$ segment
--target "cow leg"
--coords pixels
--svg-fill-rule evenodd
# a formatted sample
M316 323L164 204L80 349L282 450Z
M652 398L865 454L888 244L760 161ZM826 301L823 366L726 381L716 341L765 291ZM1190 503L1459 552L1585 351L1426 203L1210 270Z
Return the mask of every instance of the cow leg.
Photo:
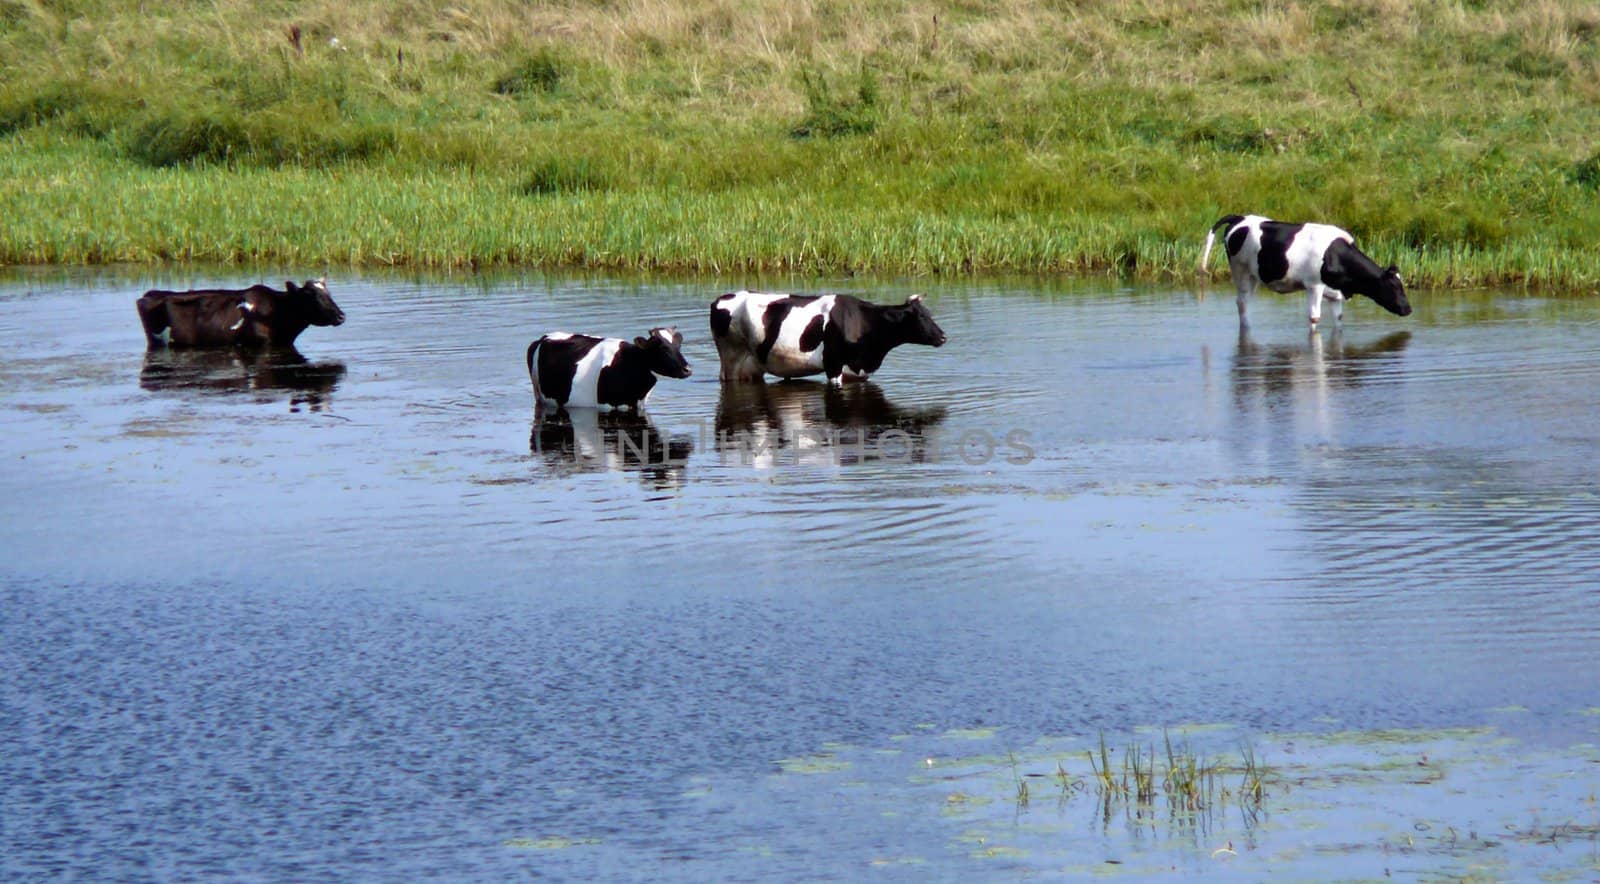
M726 381L749 381L749 371L750 354L736 344L717 338L717 359L722 365L719 377Z
M734 347L720 336L716 336L715 341L718 351L720 366L720 378L725 381L737 379L735 374L739 363L739 354Z
M738 360L730 379L745 382L762 382L765 378L766 372L765 368L757 358L750 354L746 354Z
M1254 278L1246 276L1245 278L1236 278L1236 303L1241 330L1249 327L1248 306L1248 299L1253 293L1255 286Z
M823 353L823 369L828 386L834 388L842 387L844 376L848 369L845 360L836 347L831 347L825 341Z
M724 381L736 381L740 382L759 381L764 378L765 370L758 360L742 345L719 337L715 340L718 348L720 367L720 379Z
M1342 324L1342 315L1346 300L1341 297L1332 299L1332 312L1334 321L1337 326Z
M1308 309L1310 329L1314 332L1321 317L1321 307L1325 292L1325 287L1321 285L1308 286Z

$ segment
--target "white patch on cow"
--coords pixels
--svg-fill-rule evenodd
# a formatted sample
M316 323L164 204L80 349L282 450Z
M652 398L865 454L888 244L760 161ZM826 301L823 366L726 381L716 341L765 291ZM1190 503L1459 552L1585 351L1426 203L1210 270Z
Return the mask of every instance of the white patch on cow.
M759 316L765 305L784 295L760 295L743 290L718 299L714 304L713 311L728 314L730 326L725 334L713 334L720 361L720 377L724 380L748 381L761 380L766 372L754 356L750 325L745 318L750 313L752 298L756 301L755 313Z
M579 361L574 374L571 393L566 404L570 406L589 408L598 407L598 383L601 370L613 362L625 341L617 338L604 338L587 352Z
M767 305L788 295L772 293L756 293L742 290L715 301L715 309L728 313L730 317L727 334L714 336L721 363L721 379L726 380L761 380L766 370L754 356L754 350L762 335L761 317Z
M727 335L716 340L722 364L722 378L726 380L759 380L768 372L783 377L800 377L823 373L822 345L808 351L800 349L800 339L807 326L816 316L822 315L825 324L836 299L831 295L821 296L808 304L794 308L784 318L764 365L754 354L765 344L766 330L764 321L767 308L776 301L791 296L783 293L757 293L741 291L718 302L717 309L729 312L732 317Z
M823 372L823 348L820 340L812 350L801 349L801 338L807 328L816 317L821 315L826 330L829 314L835 303L835 296L827 295L790 311L779 326L776 343L772 347L765 362L766 370L778 376L787 378L808 376Z

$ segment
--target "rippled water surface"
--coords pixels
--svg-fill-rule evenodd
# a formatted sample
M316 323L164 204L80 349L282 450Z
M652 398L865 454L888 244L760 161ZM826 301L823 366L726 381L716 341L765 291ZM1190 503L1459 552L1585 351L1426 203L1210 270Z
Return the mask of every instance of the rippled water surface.
M933 755L1032 752L1068 740L1080 762L1092 741L1211 722L1281 753L1285 734L1482 729L1531 748L1519 801L1561 804L1541 783L1600 786L1592 751L1600 715L1600 300L1418 292L1406 321L1357 301L1343 328L1307 337L1294 298L1261 298L1251 335L1238 334L1231 298L1106 285L842 283L826 287L884 300L923 290L950 343L895 351L873 381L838 391L804 382L721 389L705 319L711 297L748 281L650 283L542 278L331 279L346 325L307 330L295 355L147 354L132 301L145 287L253 281L33 274L0 279L0 878L65 872L116 877L493 878L530 873L605 878L985 877L1078 872L1105 859L1205 870L1219 846L1196 836L1190 862L1129 835L1056 833L1051 854L974 850L972 818L925 794ZM536 420L523 355L531 338L556 329L632 337L663 323L682 329L693 379L661 382L643 417L585 414ZM1289 870L1327 874L1352 854L1310 852ZM1302 836L1291 826L1254 834L1263 856ZM1030 821L1005 801L981 837ZM1447 851L1420 857L1416 869L1455 869ZM938 742L952 733L982 739L961 752Z

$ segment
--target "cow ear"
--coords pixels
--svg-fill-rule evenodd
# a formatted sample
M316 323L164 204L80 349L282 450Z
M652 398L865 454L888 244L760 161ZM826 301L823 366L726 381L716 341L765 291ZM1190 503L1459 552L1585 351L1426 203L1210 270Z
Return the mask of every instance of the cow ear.
M1393 263L1386 268L1385 275L1398 276L1399 274L1398 267Z
M922 299L922 295L919 293L914 293L909 296L906 303L909 305L919 303Z
M642 347L646 347L649 343L648 338L641 336L635 338L633 342L635 346Z

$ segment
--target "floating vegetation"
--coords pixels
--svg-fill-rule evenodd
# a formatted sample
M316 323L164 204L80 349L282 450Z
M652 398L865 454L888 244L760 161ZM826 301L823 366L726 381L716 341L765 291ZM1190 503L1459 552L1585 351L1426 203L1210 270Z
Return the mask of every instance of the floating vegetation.
M943 736L951 739L974 740L988 739L997 735L994 728L974 728L972 729L952 729L944 732Z
M577 838L570 838L559 836L549 836L540 838L525 838L509 839L501 843L507 848L523 850L560 850L574 847L601 844L600 839L591 837Z
M951 849L960 857L1053 874L1159 874L1210 869L1223 862L1246 876L1320 877L1333 867L1349 877L1380 878L1386 875L1472 877L1485 869L1512 868L1547 877L1588 877L1600 871L1600 746L1580 745L1560 752L1534 751L1491 729L1392 730L1264 736L1211 726L1190 731L1143 730L1120 747L1103 731L1091 742L1067 738L966 756L951 755L952 733L931 734L891 756L860 749L826 755L827 764L850 769L851 782L866 785L857 801L882 802L878 813L906 816L909 805L953 826Z
M774 762L784 773L797 774L818 774L839 772L850 768L850 762L839 759L830 751L816 754L791 758L779 759Z

